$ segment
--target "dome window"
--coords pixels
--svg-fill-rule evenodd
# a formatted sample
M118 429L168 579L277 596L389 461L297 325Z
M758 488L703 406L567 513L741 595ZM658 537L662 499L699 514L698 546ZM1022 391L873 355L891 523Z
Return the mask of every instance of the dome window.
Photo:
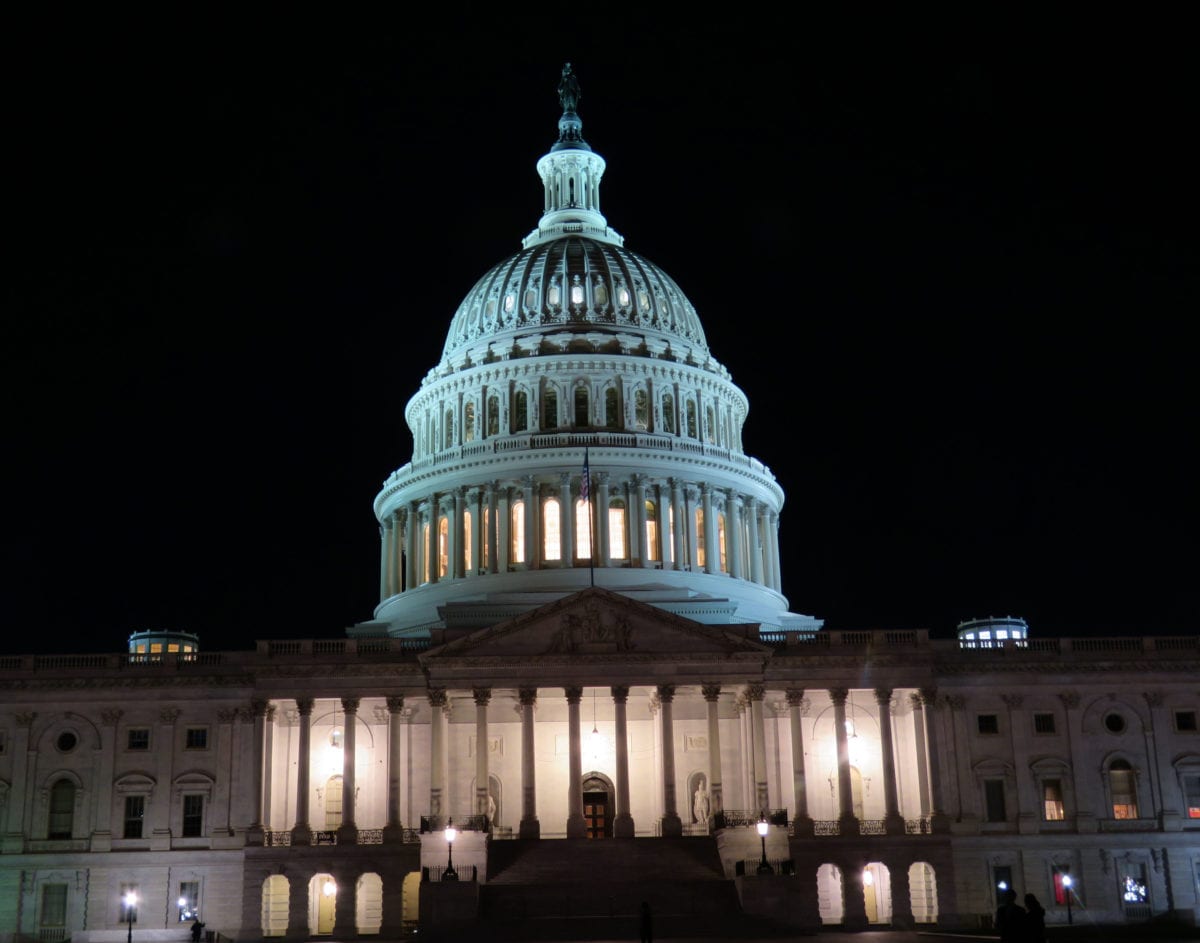
M560 305L560 293L558 285L553 285L549 288L548 295L548 303L552 306L556 307Z
M515 401L512 419L512 433L524 431L528 428L528 396L527 392L522 390L517 392L515 396Z
M499 434L499 401L497 396L493 395L487 399L486 434L489 436L495 436Z
M648 310L650 307L650 301L647 292L643 289L638 289L638 304L641 309Z
M515 304L515 297L512 293L505 295L503 309L506 313L510 313L513 309Z
M605 424L608 429L616 429L620 428L620 414L617 390L610 387L605 393Z
M574 394L574 425L578 427L585 427L590 425L589 410L589 398L587 388L583 385L576 387Z
M669 393L663 396L662 403L663 431L670 435L676 434L675 411L673 398Z
M474 440L475 436L475 403L466 403L464 411L464 441L469 442Z
M623 307L627 307L630 303L631 298L628 290L623 286L621 286L618 291L618 303Z
M687 436L694 439L698 438L697 433L697 419L695 403L690 400L686 403Z
M496 298L489 298L485 305L485 317L489 319L494 319L497 309Z
M571 285L571 303L574 305L580 305L584 303L584 289L582 285L578 284Z
M558 427L558 411L557 392L552 389L546 389L543 395L543 407L541 428L544 430L550 430Z
M526 290L525 295L525 307L529 309L535 308L537 303L537 293L535 289L531 288Z
M639 389L635 391L635 429L638 431L648 431L648 397L645 390Z
M608 304L608 296L607 289L603 281L597 279L594 288L594 297L596 306L603 306Z

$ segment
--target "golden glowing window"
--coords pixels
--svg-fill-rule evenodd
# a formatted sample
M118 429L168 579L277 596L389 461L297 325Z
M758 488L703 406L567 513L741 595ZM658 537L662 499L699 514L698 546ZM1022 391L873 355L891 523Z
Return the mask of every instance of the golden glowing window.
M421 554L423 562L422 573L423 571L423 582L427 583L431 580L430 564L428 551L430 532L430 525L426 523L422 525L422 541Z
M516 500L511 507L511 539L512 561L516 563L525 563L525 505L523 500Z
M483 510L483 529L481 533L481 556L482 558L480 566L485 569L490 567L489 541L490 529L490 508L485 506Z
M727 554L726 529L726 521L724 513L719 513L717 517L717 535L719 555L719 562L720 572L729 572Z
M438 574L439 578L446 576L448 570L449 546L449 521L444 515L438 519Z
M1110 786L1114 819L1135 819L1139 818L1136 790L1136 779L1135 772L1127 761L1115 759L1109 768Z
M177 653L180 651L180 647L178 643L169 643L167 647L167 653Z
M701 568L705 567L706 555L704 520L704 513L703 508L697 507L695 513L695 524L696 544L697 548L696 555L696 565Z
M1043 781L1043 808L1045 821L1061 821L1065 819L1061 779L1048 779Z
M590 502L581 499L576 502L575 509L575 540L576 546L575 551L577 559L591 559L591 533Z
M462 552L464 572L469 572L473 569L471 557L471 553L473 545L472 536L472 512L468 510L463 514L463 545Z
M561 519L560 504L557 498L552 498L545 501L542 508L543 516L543 559L549 561L557 561L561 559Z
M675 544L674 521L674 505L668 505L668 513L667 530L665 535L665 560L672 562L677 561L677 550Z
M158 654L162 653L163 649L162 643L155 642L150 644L150 653L154 654Z
M645 500L645 534L646 548L645 553L647 558L652 561L657 561L659 557L657 507L653 501Z
M608 510L609 534L609 554L612 559L621 560L626 559L628 555L626 536L626 510L624 502L618 499L611 501Z

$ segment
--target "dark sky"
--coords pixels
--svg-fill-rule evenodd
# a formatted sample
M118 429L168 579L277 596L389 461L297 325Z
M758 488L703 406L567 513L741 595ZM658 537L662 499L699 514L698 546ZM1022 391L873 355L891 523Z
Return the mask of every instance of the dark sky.
M822 617L830 628L925 628L948 637L959 620L988 614L1024 616L1037 636L1196 632L1196 358L1189 326L1197 317L1196 66L1182 22L1025 22L880 21L862 9L844 23L789 22L746 12L707 24L593 8L595 18L536 27L510 12L488 19L457 12L441 23L234 18L50 20L14 26L5 122L10 272L4 321L4 651L112 651L138 628L168 627L197 632L205 649L250 647L255 639L332 636L371 616L378 588L378 534L371 503L384 478L412 455L403 407L436 361L456 305L489 266L517 250L542 209L535 162L556 139L558 72L572 60L582 85L583 136L608 162L601 207L628 246L668 271L697 306L713 352L750 399L745 449L771 467L787 495L782 521L784 589L793 610Z

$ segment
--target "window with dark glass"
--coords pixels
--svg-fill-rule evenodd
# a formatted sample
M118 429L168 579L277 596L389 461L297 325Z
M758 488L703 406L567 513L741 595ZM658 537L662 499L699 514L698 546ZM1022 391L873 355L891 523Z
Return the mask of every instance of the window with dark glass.
M136 796L126 796L124 804L124 818L123 837L127 839L138 839L143 837L143 828L145 808L145 796L138 795Z
M1175 727L1178 732L1197 732L1197 716L1195 710L1180 710L1175 712Z
M185 748L198 750L207 748L207 736L208 730L204 727L192 727L186 729L185 738Z
M39 927L48 929L57 928L64 928L66 924L66 912L68 889L68 885L64 883L43 884L42 891Z
M185 794L183 798L182 837L200 837L203 833L203 822L204 796L199 794Z
M1183 787L1187 817L1191 819L1200 819L1200 774L1191 774L1183 776Z
M179 885L179 892L177 900L179 922L187 922L195 918L198 914L199 881L182 881Z
M578 427L584 427L590 425L589 414L589 400L587 388L580 386L574 390L574 425Z
M616 390L611 388L605 391L605 424L608 429L617 429L621 427L618 395Z
M47 838L52 839L69 839L72 835L76 787L69 779L58 779L50 789Z
M149 728L132 728L128 730L127 739L127 749L137 751L149 750L150 732Z
M1034 724L1034 731L1038 734L1054 734L1056 731L1055 716L1052 712L1037 712L1033 714Z
M984 735L999 734L999 728L998 715L994 714L981 714L977 716L977 728L979 733Z
M1003 779L989 779L984 781L986 821L991 822L1002 822L1007 821L1005 800L1005 788Z

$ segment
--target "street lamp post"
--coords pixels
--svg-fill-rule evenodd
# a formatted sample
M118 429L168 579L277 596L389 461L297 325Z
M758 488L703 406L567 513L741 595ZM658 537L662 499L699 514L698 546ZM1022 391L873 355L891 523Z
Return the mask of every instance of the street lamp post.
M761 841L762 851L761 861L757 869L757 874L773 874L773 870L767 859L765 844L765 839L769 829L769 825L763 812L756 826Z
M1067 910L1067 920L1069 926L1073 923L1072 910L1072 887L1073 881L1069 874L1064 874L1062 878L1062 883L1065 891Z
M453 866L452 855L452 850L453 844L457 836L457 830L452 826L452 817L447 821L447 825L444 831L447 843L448 857L448 864L442 876L442 881L458 881L458 876Z
M126 909L128 928L127 943L132 943L132 931L134 919L135 906L137 901L137 896L135 892L131 890L126 893L124 900Z

